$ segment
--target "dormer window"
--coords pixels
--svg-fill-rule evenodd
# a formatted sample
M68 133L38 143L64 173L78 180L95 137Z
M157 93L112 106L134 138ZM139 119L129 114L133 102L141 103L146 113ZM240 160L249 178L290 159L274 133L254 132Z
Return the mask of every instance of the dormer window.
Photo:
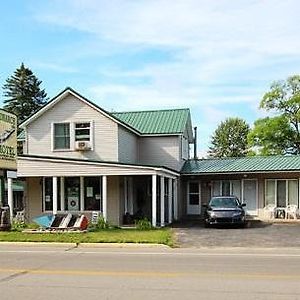
M54 148L55 150L66 149L70 149L70 123L55 123L54 126Z

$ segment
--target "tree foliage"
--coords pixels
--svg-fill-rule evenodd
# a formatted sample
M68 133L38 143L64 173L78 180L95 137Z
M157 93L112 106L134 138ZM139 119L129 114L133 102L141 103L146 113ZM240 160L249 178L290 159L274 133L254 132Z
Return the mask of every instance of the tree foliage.
M279 81L272 84L269 91L264 95L259 107L273 113L273 117L266 118L257 120L254 124L254 128L249 135L248 140L249 144L258 149L258 153L264 155L287 154L300 154L300 75L290 76L286 81Z
M246 156L248 151L247 140L247 136L249 132L249 125L243 120L239 118L229 118L219 124L212 137L211 141L211 145L209 151L210 156L215 157L241 157Z
M5 109L17 115L21 123L24 120L46 103L48 99L45 90L40 88L42 82L36 77L30 69L25 67L23 62L20 67L16 69L13 75L7 78L6 82L3 86L5 100L4 98L4 109Z

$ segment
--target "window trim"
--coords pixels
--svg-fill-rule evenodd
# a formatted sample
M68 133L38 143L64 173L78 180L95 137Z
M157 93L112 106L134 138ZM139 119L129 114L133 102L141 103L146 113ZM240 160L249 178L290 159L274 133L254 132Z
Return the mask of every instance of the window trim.
M190 180L189 182L188 180L187 195L188 201L188 205L201 205L201 181L194 180ZM198 195L199 200L199 204L190 204L190 195ZM191 182L193 184L197 184L198 188L198 192L197 193L195 192L190 192L190 186Z
M67 122L63 121L65 122L51 122L51 148L52 152L67 152L72 151L72 127L71 122ZM55 128L54 128L56 124L69 124L70 134L70 147L68 149L64 148L60 149L55 149L54 144L55 146Z
M90 134L89 142L91 146L91 150L94 150L94 121L92 120L77 120L72 123L73 125L72 134L74 135L72 136L73 142L73 148L75 151L76 134L76 124L87 123L88 123L91 125L89 126Z
M274 186L275 191L274 192L275 202L274 204L277 208L278 203L277 190L277 182L280 181L285 181L286 191L286 197L285 202L286 206L289 205L289 199L288 182L291 181L296 181L298 186L297 191L297 197L298 195L297 204L298 209L300 206L300 179L296 178L267 178L269 179L265 179L264 190L264 206L266 206L267 187L267 182L272 181L274 181L275 185Z
M189 145L188 138L183 135L181 135L180 143L181 145L181 159L184 160L188 160L189 158Z
M92 120L76 120L72 121L51 122L51 151L54 152L71 152L76 151L75 146L75 130L76 124L85 123L90 123L90 128L89 126L90 132L90 140L89 142L91 146L91 151L95 150L94 149L94 121ZM54 128L55 124L69 124L70 132L70 148L66 149L55 149L54 147L55 143Z

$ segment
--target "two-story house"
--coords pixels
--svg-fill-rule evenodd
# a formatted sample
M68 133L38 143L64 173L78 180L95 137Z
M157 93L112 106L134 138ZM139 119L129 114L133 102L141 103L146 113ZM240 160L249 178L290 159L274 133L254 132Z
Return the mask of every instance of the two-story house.
M93 211L101 211L105 219L114 224L121 225L125 215L136 216L144 216L152 220L153 225L170 223L177 218L180 207L178 200L180 185L180 171L184 163L189 157L189 144L193 142L190 112L186 109L108 113L70 88L67 88L20 125L25 134L23 149L23 155L18 157L18 178L26 178L25 201L26 214L29 219L44 212L53 212L54 214L65 211L89 213Z
M30 219L42 213L79 212L89 215L94 211L98 211L112 224L121 225L128 222L128 217L147 217L154 226L163 226L175 220L188 216L201 217L203 213L202 206L214 195L236 195L246 206L247 214L253 217L263 218L266 214L272 216L288 216L289 209L298 210L300 189L300 156L247 157L243 158L208 159L190 159L189 149L194 140L189 109L179 109L109 113L68 87L48 103L41 109L21 124L23 130L23 148L24 154L18 157L18 177L25 180L24 198L26 215Z

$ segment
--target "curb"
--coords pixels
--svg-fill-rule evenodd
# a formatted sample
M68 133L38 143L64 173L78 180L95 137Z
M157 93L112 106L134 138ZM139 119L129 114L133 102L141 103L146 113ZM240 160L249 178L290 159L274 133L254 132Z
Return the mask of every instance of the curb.
M76 243L44 242L9 242L5 241L1 242L0 240L0 247L1 245L22 246L28 246L32 247L36 246L55 247L66 247L71 248L69 247L78 248L155 248L166 249L170 249L172 248L168 246L163 244L133 243Z
M77 245L76 243L52 242L14 242L0 241L0 246L3 245L7 245L24 246L44 246L69 247L76 247Z

